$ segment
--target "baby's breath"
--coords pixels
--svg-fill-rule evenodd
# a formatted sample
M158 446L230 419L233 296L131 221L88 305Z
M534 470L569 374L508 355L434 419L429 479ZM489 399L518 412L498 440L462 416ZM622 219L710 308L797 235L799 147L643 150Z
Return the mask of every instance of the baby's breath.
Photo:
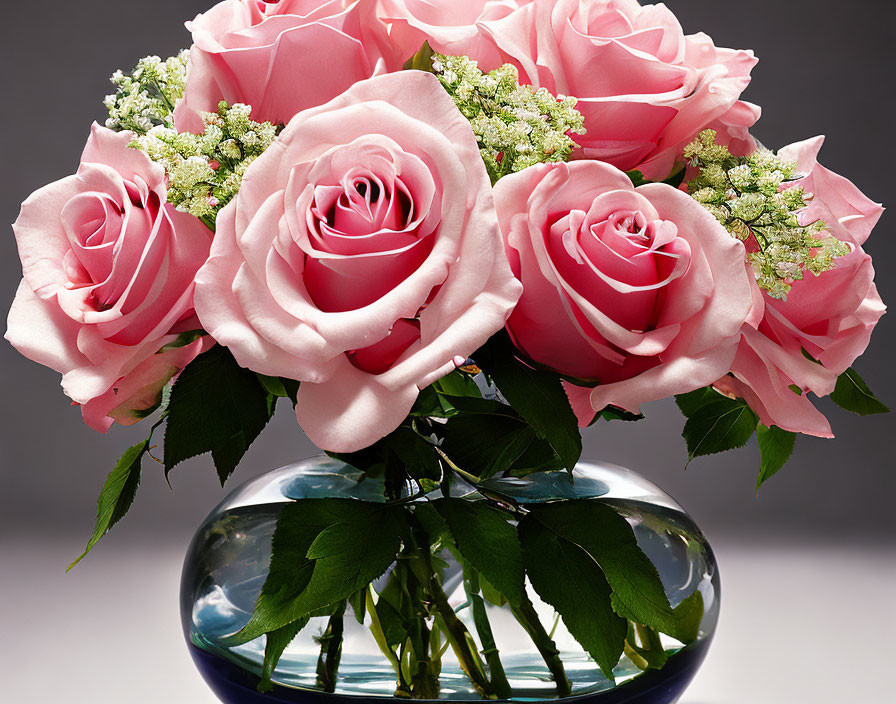
M577 99L570 97L556 97L546 90L520 85L516 67L505 65L488 73L483 73L476 62L466 57L435 54L432 58L432 69L461 112L470 122L477 139L483 159L493 183L509 173L517 172L535 164L568 161L576 145L568 133L585 134L584 119L576 109Z
M154 161L162 165L168 176L168 197L178 210L192 214L213 227L216 214L236 195L247 167L272 144L280 128L269 122L259 123L250 119L251 109L248 105L220 102L217 113L203 113L206 129L202 134L180 133L170 126L158 125L136 139L132 146L142 150Z
M793 185L800 177L796 164L782 159L771 151L763 148L746 157L734 157L727 148L715 143L716 132L706 129L685 150L684 156L691 166L700 169L699 175L688 184L690 194L714 215L732 235L748 244L748 257L759 285L773 298L786 299L795 281L803 279L806 271L818 275L834 267L836 258L850 253L850 246L834 238L823 220L801 225L800 216L812 198L802 187Z
M141 59L135 69L129 74L118 71L110 78L117 90L114 94L107 96L104 102L110 114L105 126L116 131L130 130L142 135L157 126L171 127L174 106L184 93L189 52L184 50L178 56L163 60L157 56L151 56Z

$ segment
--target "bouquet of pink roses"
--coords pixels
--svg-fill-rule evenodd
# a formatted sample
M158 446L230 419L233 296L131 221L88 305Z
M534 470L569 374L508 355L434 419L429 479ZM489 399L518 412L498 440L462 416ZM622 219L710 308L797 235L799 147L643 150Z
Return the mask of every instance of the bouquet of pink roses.
M268 633L264 678L268 680L285 646L314 614L341 612L414 543L418 521L408 497L449 496L451 483L573 470L582 452L580 429L603 421L638 421L643 404L675 396L685 417L684 434L690 458L742 447L756 434L762 454L760 484L784 467L799 433L833 438L830 425L809 397L830 395L844 409L865 415L887 411L852 367L885 309L875 287L872 261L862 248L883 209L817 161L822 137L770 151L749 135L760 108L740 99L756 60L751 52L717 48L706 34L686 35L665 5L642 6L635 0L461 0L440 4L407 0L226 0L188 24L194 45L176 58L144 58L130 74L115 73L107 123L93 126L77 173L38 190L24 204L14 228L25 275L9 314L7 338L22 354L61 373L63 389L96 431L156 418L148 438L124 454L103 489L92 547L130 508L154 433L164 424L164 469L209 452L223 484L281 403L293 408L301 427L321 450L383 481L384 501L401 512L368 525L325 511L313 539L339 524L384 536L383 550L366 549L360 574L316 569L310 582L273 569L251 620L232 640L244 643ZM623 652L650 661L649 637L635 647L627 622L689 642L681 610L655 600L657 575L631 568L644 556L634 551L623 566L644 577L617 584L614 568L597 559L609 582L605 609L612 625L597 644L533 569L480 561L446 510L441 512L458 552L511 604L525 575L609 678ZM420 599L437 619L469 678L483 697L507 697L497 662L478 663L435 593ZM438 696L437 670L416 678L398 667L399 691L419 699ZM537 643L550 641L518 594L515 612ZM527 520L498 501L491 517L512 531ZM405 646L427 664L407 627L408 641L380 643L398 661ZM314 567L328 556L308 544L299 556ZM546 661L561 695L565 679L546 646ZM482 540L504 530L485 519Z

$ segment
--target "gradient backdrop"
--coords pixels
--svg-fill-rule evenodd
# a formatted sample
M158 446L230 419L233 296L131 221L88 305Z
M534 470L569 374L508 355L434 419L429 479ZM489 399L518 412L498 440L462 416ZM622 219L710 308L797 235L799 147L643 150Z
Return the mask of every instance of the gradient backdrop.
M822 400L839 439L833 441L799 438L795 460L756 497L757 447L694 462L686 472L681 417L671 402L652 404L643 423L604 425L587 431L585 457L629 466L655 480L687 507L718 547L727 595L719 643L686 704L837 702L859 692L848 683L855 677L867 703L888 701L881 687L896 650L890 636L896 626L891 596L895 579L896 416L859 419ZM87 428L60 392L57 375L26 360L0 342L0 526L0 700L12 702L72 702L213 701L192 672L177 635L177 567L193 529L223 495L208 459L186 462L172 474L173 492L165 483L161 468L147 462L143 487L132 513L73 575L62 571L89 536L98 491L121 451L143 438L146 428L115 429L104 439ZM745 97L765 108L754 134L772 148L819 134L829 136L820 161L853 179L872 199L896 204L894 156L896 5L885 0L844 3L830 0L669 0L687 32L706 31L721 46L754 49L761 60ZM20 202L36 188L74 172L91 121L104 119L102 99L109 90L106 76L148 54L170 55L190 43L182 22L210 6L211 0L44 1L8 4L0 23L3 111L0 222L14 222ZM235 482L316 452L284 407L238 471ZM893 320L885 317L858 368L881 399L896 405ZM878 267L878 284L885 301L896 302L896 219L888 212L867 245ZM0 238L0 308L11 302L21 274L11 227Z

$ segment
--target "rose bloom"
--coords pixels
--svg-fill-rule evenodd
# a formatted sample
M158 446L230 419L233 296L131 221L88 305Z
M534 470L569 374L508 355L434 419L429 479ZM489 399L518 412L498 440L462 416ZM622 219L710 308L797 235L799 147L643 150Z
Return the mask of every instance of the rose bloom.
M771 298L752 281L756 305L743 332L743 338L729 376L718 381L715 386L724 393L743 397L758 414L765 425L822 437L834 437L828 421L806 396L809 391L821 397L833 392L837 380L867 348L874 328L886 310L875 285L871 257L861 249L884 210L880 205L872 202L849 181L818 164L817 157L824 140L820 137L786 147L778 152L781 158L798 163L798 172L807 175L795 184L815 196L800 218L805 225L823 219L834 237L853 246L852 254L836 259L834 268L816 277L808 272L803 280L794 282L786 301ZM806 358L803 350L822 364Z
M438 52L448 55L466 55L476 59L484 67L495 68L503 63L502 54L488 36L481 31L480 23L501 19L523 6L529 4L533 0L457 0L450 2L433 2L429 0L378 0L378 17L390 25L389 36L406 59L412 57L427 40Z
M643 403L705 387L727 372L736 352L739 332L751 308L750 283L744 267L745 249L698 202L671 186L654 183L635 188L624 172L601 162L584 161L534 167L500 180L495 189L496 206L512 269L525 290L506 327L526 359L577 380L582 386L568 385L567 392L582 426L589 424L598 412L612 405L635 413Z
M193 310L194 275L207 258L213 234L195 217L177 212L167 201L164 170L140 151L128 147L135 135L128 132L117 133L94 124L77 173L40 189L25 201L14 227L24 276L9 314L6 337L22 354L63 374L62 385L65 393L81 406L86 423L104 433L115 421L130 425L157 404L162 387L210 343L202 338L184 346L177 346L179 335L200 328Z
M204 129L201 112L216 112L219 101L252 105L254 120L286 123L299 111L325 103L359 81L374 75L401 68L401 64L381 25L373 19L374 0L347 2L340 0L281 0L275 3L256 0L225 0L186 25L193 35L185 96L176 108L175 121L178 130L200 133Z
M451 371L502 327L521 291L504 257L489 180L471 128L433 75L420 72L404 72L363 81L327 105L297 114L270 149L249 166L238 196L221 212L211 258L197 276L197 310L206 331L231 350L239 364L260 373L300 380L296 417L313 442L324 449L347 452L365 448L398 427L411 409L420 390Z
M759 117L759 108L738 99L750 81L750 73L756 61L752 52L717 48L706 34L685 35L675 16L663 5L642 6L635 0L510 0L506 2L461 0L443 5L415 0L380 0L380 18L392 26L391 35L406 53L416 51L426 38L438 52L469 55L488 71L507 61L519 69L521 82L579 98L578 108L585 118L586 134L575 139L583 148L578 156L608 162L623 170L640 169L648 179L663 180L670 176L685 145L704 129L712 127L720 133L719 143L730 144L734 153L747 154L755 145L747 130Z

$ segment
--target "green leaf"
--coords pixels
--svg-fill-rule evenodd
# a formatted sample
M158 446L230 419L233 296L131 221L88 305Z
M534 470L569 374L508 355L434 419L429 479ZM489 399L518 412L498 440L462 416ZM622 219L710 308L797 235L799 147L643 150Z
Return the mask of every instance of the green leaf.
M627 622L613 611L610 600L611 589L600 567L584 550L547 528L531 514L522 519L518 527L527 573L534 588L541 598L556 609L570 633L595 660L606 677L614 681L613 670L618 663L623 650L627 632Z
M684 180L686 173L686 168L683 166L666 179L660 182L676 188L678 188ZM645 184L655 183L656 182L646 178L640 170L631 170L626 172L635 188Z
M292 402L294 409L297 404L297 397L300 386L300 382L291 379L281 378L281 380L287 392L287 398Z
M711 400L692 413L685 425L683 435L686 441L690 459L726 451L744 446L753 435L759 422L759 418L742 399L732 399L716 394L717 398Z
M432 59L434 52L428 41L426 41L418 52L403 65L403 70L418 70L432 73Z
M383 459L384 496L389 502L401 497L402 493L406 487L408 477L405 464L397 454L389 446L387 442L384 442Z
M327 528L337 523L354 509L356 503L347 499L305 499L288 504L281 509L272 539L272 555L267 579L261 593L258 606L263 606L267 600L289 600L297 598L304 590L311 578L315 561L306 556L316 538ZM274 630L292 621L287 621L268 630Z
M301 595L310 581L314 568L314 561L306 557L307 553L317 536L328 527L336 523L353 510L357 502L345 499L306 499L287 504L280 510L272 540L272 553L268 576L263 586L250 624L258 633L244 639L240 633L233 638L235 644L246 642L264 633L272 632L304 617L307 613L300 613L291 619L283 619L277 612L281 605L290 603Z
M301 382L280 377L274 377L258 374L258 378L264 389L271 395L277 398L289 398L295 407L297 402L297 393Z
M695 413L710 402L724 397L711 387L705 387L686 394L675 396L676 403L683 414L688 418L692 417Z
M288 393L283 381L280 377L274 377L258 374L258 378L260 382L265 389L269 393L280 398L284 398L288 397Z
M601 419L605 420L609 422L615 421L636 422L644 419L646 417L642 414L635 414L613 406L609 406L597 414L592 422L592 425Z
M348 602L351 607L357 622L363 626L366 614L366 599L368 590L368 586L358 590L358 591L348 599Z
M67 571L72 569L88 554L110 529L124 517L133 504L140 481L142 459L149 449L150 438L143 442L128 449L118 461L107 479L97 502L97 516L94 532L84 552L69 566Z
M695 591L692 595L683 600L673 611L676 619L679 632L674 636L684 643L691 643L697 640L705 612L705 607L701 591Z
M441 478L442 472L440 458L435 447L411 428L402 425L386 438L386 444L399 458L407 475L417 480L424 479L431 479L437 481Z
M462 413L450 419L442 428L443 440L441 449L456 466L479 479L485 479L510 469L538 439L533 429L517 418L507 415L495 415Z
M641 171L637 170L631 170L626 172L626 174L630 179L634 187L637 187L646 183L650 183L650 181L646 179Z
M379 442L355 453L345 453L325 452L329 457L349 465L363 472L379 476L382 472L382 466L385 461L385 444L382 439Z
M689 644L697 640L705 612L704 602L701 592L695 591L672 610L675 626L671 635L682 643ZM637 623L634 615L629 612L626 606L614 593L612 597L613 607L617 614L633 622Z
M180 462L211 451L222 486L235 469L250 446L267 424L273 414L272 397L263 387L256 374L239 366L226 348L218 345L193 361L182 373L173 387L168 415L164 455L166 475Z
M662 669L668 661L668 656L657 632L644 626L629 622L628 633L625 651L631 661L642 670L655 669ZM641 635L644 642L640 645L637 644L636 633Z
M448 524L455 543L462 556L494 587L506 596L511 605L518 606L525 597L523 556L517 532L501 512L482 501L475 502L459 499L442 499L433 503Z
M247 626L234 636L223 641L229 646L248 642L325 607L348 598L383 574L394 560L400 546L400 509L376 503L337 499L308 499L284 507L279 516L274 536L271 566L253 615Z
M835 390L831 395L831 399L839 406L848 411L864 416L889 413L890 409L877 399L863 379L854 369L850 368L838 378Z
M686 167L682 166L678 171L674 173L667 179L662 182L673 187L677 189L681 185L684 180L686 173Z
M560 378L557 374L530 367L517 358L515 348L508 334L503 331L494 336L486 345L474 354L475 361L493 380L514 410L534 429L539 437L546 440L555 450L567 469L572 470L580 458L582 451L582 441L577 419L571 407Z
M525 477L538 472L564 470L563 464L559 457L553 449L547 442L536 439L508 470L509 474L515 477Z
M682 629L666 595L661 579L655 567L638 545L633 529L627 520L606 504L596 501L573 501L532 507L531 515L552 531L585 551L600 567L613 592L613 607L620 616L681 639Z
M776 426L768 427L760 423L757 429L757 437L761 455L761 465L759 477L757 483L757 492L763 484L783 468L791 456L795 446L796 434L782 429Z
M407 618L416 618L419 605L407 603L409 600L403 587L394 573L388 579L386 587L380 593L375 608L377 617L386 643L391 649L405 642L409 636L406 624ZM407 617L403 616L402 612L409 612Z
M413 512L416 519L430 539L431 545L437 545L443 541L451 541L452 537L447 523L439 512L435 509L435 502L431 501L414 503L413 508Z
M421 391L409 415L418 418L448 418L456 415L457 411L450 401L451 394L443 390L437 381L436 383L425 388ZM465 389L457 385L452 381L446 386L454 391L461 391L457 396L472 395L464 393Z
M522 425L526 423L524 421L514 408L502 402L490 399L460 396L455 396L443 394L443 396L457 412L472 415L493 415L512 418Z
M421 390L409 415L413 417L446 417L446 412L441 403L440 396L432 385Z
M808 352L805 348L801 348L801 351L804 357L810 361L816 364L823 366L821 362Z
M488 602L500 607L505 606L508 602L508 598L484 578L480 582L480 589L483 596Z
M268 693L273 691L274 687L271 677L285 650L303 628L307 625L309 618L305 617L267 634L262 673L259 684L257 688L260 693Z
M172 342L166 345L159 350L159 353L175 349L179 349L190 345L205 335L205 331L200 329L182 333Z
M458 370L456 370L437 381L434 385L438 393L449 396L481 398L481 392L475 381L470 375Z

